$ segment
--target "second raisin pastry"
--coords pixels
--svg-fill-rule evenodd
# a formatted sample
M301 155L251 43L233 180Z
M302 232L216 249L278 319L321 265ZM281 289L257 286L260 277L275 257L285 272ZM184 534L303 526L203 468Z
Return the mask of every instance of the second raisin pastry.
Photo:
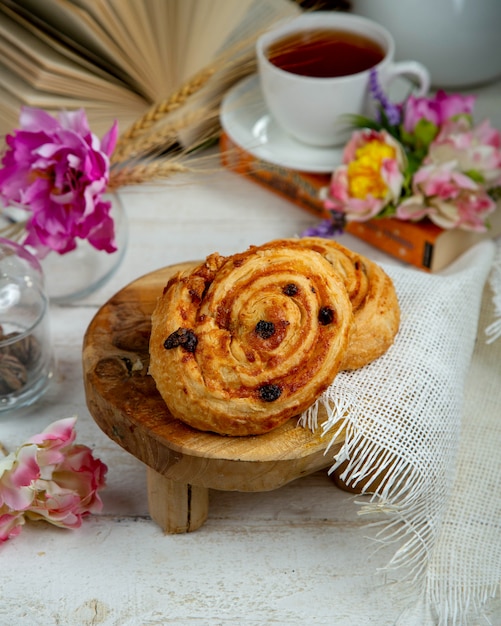
M394 342L400 323L400 309L395 289L391 279L378 264L365 258L364 265L368 280L368 286L365 296L359 306L354 309L354 323L349 345L342 362L341 369L346 370L353 370L365 366L384 354Z
M350 250L337 242L326 238L306 237L300 239L272 241L262 247L272 248L281 245L286 241L293 245L310 249L322 255L333 267L345 284L353 308L354 324L349 343L341 366L341 370L353 370L365 366L386 352L393 343L400 324L400 309L396 292L392 280L379 265L362 255Z
M320 254L308 248L300 248L285 241L271 248L255 247L227 258L216 254L209 256L205 262L172 278L159 299L152 317L152 330L150 342L150 372L162 397L173 415L194 428L229 435L256 435L268 432L309 407L333 381L343 360L353 322L352 307L344 284L331 264Z

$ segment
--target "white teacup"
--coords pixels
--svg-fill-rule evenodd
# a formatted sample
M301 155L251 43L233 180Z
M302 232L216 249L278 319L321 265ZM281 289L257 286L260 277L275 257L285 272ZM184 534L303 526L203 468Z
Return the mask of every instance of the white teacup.
M394 78L405 75L417 84L415 95L422 96L428 92L430 84L429 71L421 64L414 61L394 62L395 45L392 36L384 27L369 19L336 11L319 11L304 14L296 18L283 22L258 38L256 46L258 69L263 96L270 113L281 128L301 142L318 147L331 147L343 144L347 140L349 132L346 120L347 115L357 114L370 115L369 81L371 66L351 74L325 77L302 75L285 70L271 62L268 56L276 44L290 37L296 40L296 34L315 31L347 32L371 41L380 51L379 58L373 66L377 71L379 84L386 91ZM302 45L294 41L294 45Z

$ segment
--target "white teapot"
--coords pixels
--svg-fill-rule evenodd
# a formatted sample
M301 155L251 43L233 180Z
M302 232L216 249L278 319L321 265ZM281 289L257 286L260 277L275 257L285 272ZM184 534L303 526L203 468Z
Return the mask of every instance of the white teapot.
M410 58L419 61L427 67L431 74L432 84L435 88L465 88L482 84L501 77L501 0L351 0L352 12L375 20L387 28L392 34L396 43L396 60Z

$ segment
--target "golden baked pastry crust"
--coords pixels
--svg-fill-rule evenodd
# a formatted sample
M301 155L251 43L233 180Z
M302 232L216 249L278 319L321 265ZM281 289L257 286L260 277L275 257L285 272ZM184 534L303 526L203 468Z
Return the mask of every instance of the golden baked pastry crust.
M366 296L368 287L368 278L366 270L366 263L367 259L361 255L350 250L333 240L316 237L305 237L298 240L300 246L306 246L324 256L331 264L342 279L348 292L349 297L354 311L358 309L363 302Z
M254 435L268 432L309 407L333 381L343 360L353 322L352 307L344 284L332 264L314 250L284 240L271 247L253 247L245 252L224 258L215 253L194 269L178 274L169 281L153 312L150 345L150 372L162 397L173 415L195 428L228 435Z
M346 370L354 370L366 365L383 355L393 343L400 324L400 309L396 292L392 281L380 266L366 258L364 262L368 280L368 286L366 294L362 302L354 312L354 324L349 343L342 362L341 369Z
M312 236L294 240L299 247L307 247L321 254L334 268L344 282L353 308L354 324L348 346L341 366L341 370L354 370L366 365L383 355L393 343L400 325L400 309L396 292L392 281L380 266L366 257L350 250L336 241ZM272 248L284 240L277 240L263 246Z

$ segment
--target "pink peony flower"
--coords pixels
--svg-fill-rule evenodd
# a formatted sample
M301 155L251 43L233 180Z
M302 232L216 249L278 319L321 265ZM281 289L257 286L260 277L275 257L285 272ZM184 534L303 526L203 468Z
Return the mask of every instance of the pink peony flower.
M21 532L21 529L25 522L24 514L22 512L12 511L5 506L0 508L0 543L7 541L7 540L16 536Z
M87 446L73 445L65 452L63 460L49 472L41 470L43 478L38 479L34 485L36 495L34 500L26 514L29 519L44 519L58 526L69 528L77 528L81 525L83 517L91 513L98 513L102 508L102 501L98 493L99 489L104 486L107 469L104 463L94 458L91 451Z
M397 208L397 217L401 219L419 220L426 215L436 224L444 229L455 228L480 232L486 231L485 221L488 215L496 209L496 204L482 187L469 177L456 170L454 161L442 164L425 166L416 172L413 179L413 186L414 196L402 202Z
M405 166L405 156L401 146L385 131L362 130L354 133L345 148L343 155L343 165L336 169L332 176L324 205L327 209L344 213L348 221L363 221L375 216L389 203L396 202L400 196L403 182L403 170Z
M431 216L437 211L431 207L426 205L426 201L423 195L416 194L406 199L399 204L396 209L396 217L399 219L409 221L419 221L427 217L431 218Z
M457 121L450 121L445 124L436 138L430 145L424 164L437 164L454 161L460 171L467 173L479 182L492 186L501 185L501 133L496 129L492 128L488 119L471 129L461 119Z
M29 443L36 444L37 450L37 460L40 467L50 471L58 464L64 462L66 451L76 438L75 425L76 421L76 417L71 417L62 419L49 425L43 432L34 436L29 439Z
M61 527L70 528L77 528L81 525L83 517L89 514L99 512L102 508L102 501L98 492L105 484L107 469L106 465L94 457L91 450L86 446L73 444L76 435L74 429L76 418L66 418L53 423L41 433L33 437L15 452L0 460L0 542L18 534L25 519L37 520L42 519Z
M36 446L32 445L27 445L20 448L17 453L13 453L4 458L0 458L0 509L5 506L12 510L19 511L26 510L32 503L34 495L31 485L40 476L40 469L36 459Z
M113 221L110 215L111 203L103 200L102 195L106 190L109 179L109 158L116 144L118 129L116 122L101 141L90 131L84 110L62 113L56 118L39 109L22 107L20 119L20 129L6 137L8 148L3 157L0 172L0 196L6 205L10 203L19 205L28 211L27 236L23 243L34 247L43 258L51 249L63 254L76 248L76 239L87 239L96 249L111 252L116 250Z
M444 91L440 91L432 98L428 98L424 97L420 98L410 95L405 104L403 125L404 129L407 133L413 133L421 120L425 120L431 123L438 128L449 120L462 115L472 115L475 101L475 96L465 96L458 94L447 95Z

